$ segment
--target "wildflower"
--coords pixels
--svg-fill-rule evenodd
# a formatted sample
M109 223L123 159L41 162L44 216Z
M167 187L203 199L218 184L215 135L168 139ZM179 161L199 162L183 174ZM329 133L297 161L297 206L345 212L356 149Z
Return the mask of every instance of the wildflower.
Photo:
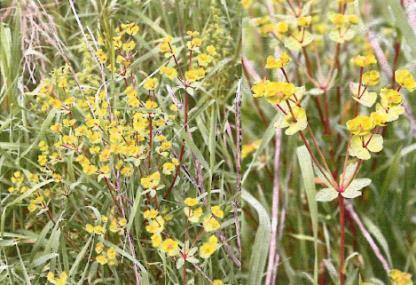
M217 53L216 48L212 45L208 45L210 46L207 46L206 50L209 55L213 56L217 55Z
M413 284L412 279L412 275L408 273L399 271L400 270L394 269L392 270L390 270L389 275L390 279L393 281L393 285L411 285Z
M214 281L213 279L212 285L222 285L225 284L221 281L223 280L216 279Z
M195 208L193 209L189 207L184 207L184 212L188 219L191 223L198 223L203 213L203 211L201 207Z
M196 58L199 65L205 67L212 62L212 56L209 55L204 53L200 53L202 54L199 54Z
M162 174L168 175L172 174L172 173L175 169L175 165L171 162L167 162L163 164L162 168L163 168L162 172L164 173Z
M162 41L160 45L159 46L160 52L166 54L164 55L169 55L169 54L174 52L174 49L172 52L171 47L171 43L173 38L170 36L166 36Z
M203 226L205 231L208 232L212 232L218 230L221 226L219 222L213 217L211 216L207 216L203 221Z
M160 73L166 76L167 77L171 80L175 79L176 78L178 74L175 68L171 67L162 66L160 69Z
M60 273L59 278L56 278L54 273L53 272L49 272L47 275L47 280L52 283L56 285L65 285L67 280L68 276L66 272L61 272L61 275Z
M102 235L106 232L105 231L104 227L100 225L95 225L97 226L94 226L93 232L98 235Z
M362 80L364 85L369 86L373 86L379 83L380 75L378 71L374 70L371 71L368 71L363 74Z
M224 213L222 209L218 206L212 206L211 209L212 214L217 217L221 219L224 217Z
M96 261L101 265L104 265L108 263L108 260L106 256L104 255L99 255L96 257Z
M381 135L377 134L366 134L368 135L360 136L356 135L351 138L351 144L349 152L351 156L354 156L358 158L363 160L367 160L371 158L370 152L380 152L383 147L383 139Z
M179 243L176 241L172 239L168 238L161 243L161 248L163 252L167 253L168 256L175 256L179 254Z
M122 31L130 35L134 35L138 33L139 31L140 30L138 25L134 23L130 23L126 24L121 24L121 26L120 26Z
M98 242L95 247L95 251L98 255L99 254L102 252L103 252L104 248L104 244L102 242Z
M86 224L85 229L88 233L92 234L94 231L94 226L90 224Z
M312 20L312 17L310 16L302 16L297 19L297 25L301 27L306 27L310 25Z
M152 189L156 188L159 184L160 180L160 173L157 171L148 176L143 178L141 178L141 185L146 189L152 188Z
M196 206L198 204L198 200L197 198L193 198L189 197L184 200L185 205L192 207L192 206Z
M278 23L275 26L274 32L275 31L279 34L284 34L288 31L289 27L288 23L283 21Z
M160 234L153 234L151 237L152 246L155 248L161 247L160 246L162 242L162 238Z
M291 60L287 53L285 52L283 52L278 59L273 56L268 56L266 60L266 69L271 69L284 68Z
M136 46L136 43L132 40L130 41L129 41L125 43L122 44L122 48L125 52L129 52L133 50Z
M395 72L395 78L398 84L406 89L411 92L412 91L416 88L416 81L410 72L406 69L400 69Z
M276 127L281 128L288 128L285 132L286 135L292 135L300 131L303 131L307 126L307 118L305 110L302 107L294 106L290 108L292 108L292 112L287 113L282 120L276 123Z
M385 126L386 121L387 123L388 118L387 114L379 112L372 112L370 115L370 117L373 122L375 126Z
M146 231L152 234L157 234L161 233L164 229L164 226L165 222L163 218L164 217L158 216L153 220L152 219L146 227Z
M210 257L216 250L218 245L218 240L216 236L214 235L213 235L209 237L208 241L203 244L199 249L199 253L200 257L206 259Z
M195 69L191 69L185 72L185 78L188 82L192 82L191 83L202 79L205 77L205 73L206 73L205 69L201 68L197 68Z
M252 88L254 98L255 97L265 97L270 103L275 104L279 104L283 101L288 99L296 93L296 87L292 83L280 82L272 82L267 80L265 81L261 81L254 84Z
M149 90L155 90L157 88L158 84L158 80L155 78L149 78L145 80L143 84L144 89Z
M374 123L372 119L370 117L362 115L360 115L348 121L347 120L346 126L347 124L347 129L354 135L363 136L369 134L374 127Z
M152 100L147 100L145 103L145 108L149 110L156 109L158 106L157 102L156 102Z
M106 54L102 49L98 49L96 52L96 55L100 63L105 63L107 60L108 59Z
M144 211L143 215L145 219L153 219L157 217L159 213L158 210L154 209L150 209L145 211Z
M367 55L358 55L352 58L352 60L351 60L353 64L358 66L362 68L377 63L375 56L373 54L369 54Z

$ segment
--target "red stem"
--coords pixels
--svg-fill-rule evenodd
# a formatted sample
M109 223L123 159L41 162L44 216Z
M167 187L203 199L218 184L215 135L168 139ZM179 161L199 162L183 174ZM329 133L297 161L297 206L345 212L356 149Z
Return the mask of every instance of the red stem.
M339 267L340 285L344 285L345 284L344 265L345 244L345 211L344 200L343 196L339 193L338 200L338 204L340 211L340 242L339 263Z

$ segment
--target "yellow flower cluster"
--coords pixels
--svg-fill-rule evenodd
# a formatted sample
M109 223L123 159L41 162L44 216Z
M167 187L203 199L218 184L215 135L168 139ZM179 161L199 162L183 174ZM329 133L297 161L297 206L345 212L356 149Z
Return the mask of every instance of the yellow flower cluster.
M117 264L117 253L115 249L116 248L110 247L106 248L104 244L102 242L98 242L95 246L95 252L97 255L95 261L101 265L105 265L108 264L109 266L113 266Z
M47 280L51 283L57 285L63 285L67 284L67 282L68 276L66 272L62 272L59 274L59 278L57 275L56 277L54 272L49 272L47 275Z

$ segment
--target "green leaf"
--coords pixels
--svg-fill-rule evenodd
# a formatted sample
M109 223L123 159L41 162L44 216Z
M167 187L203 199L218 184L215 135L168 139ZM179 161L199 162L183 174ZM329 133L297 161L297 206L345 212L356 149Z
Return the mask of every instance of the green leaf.
M311 157L306 147L302 146L297 148L297 155L302 175L304 188L305 190L311 217L313 236L315 240L314 243L314 249L315 253L314 262L314 281L317 285L318 281L318 269L319 271L318 262L318 210L316 198L316 192L314 180L314 175Z
M258 215L259 219L259 225L256 233L254 242L251 247L251 253L249 265L248 280L248 284L261 284L263 279L264 271L268 255L269 244L271 236L271 231L270 218L266 210L257 199L247 192L248 191L242 190L242 199L246 201L249 205L255 209Z
M333 188L324 188L317 193L315 199L320 202L328 202L333 200L337 198L338 196L338 192Z

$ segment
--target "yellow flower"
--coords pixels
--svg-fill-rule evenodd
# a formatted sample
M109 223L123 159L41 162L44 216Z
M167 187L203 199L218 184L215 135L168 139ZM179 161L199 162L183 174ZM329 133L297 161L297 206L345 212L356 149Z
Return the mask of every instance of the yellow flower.
M198 223L201 216L202 216L203 212L202 208L200 207L192 209L193 208L188 207L184 207L184 212L188 219L191 223Z
M286 135L292 135L300 131L303 131L307 126L307 118L305 110L301 107L295 106L292 107L292 112L288 112L287 115L284 116L283 120L277 122L275 126L278 128L287 128L285 132Z
M213 56L217 55L217 53L216 48L212 45L208 45L210 46L207 46L206 50L209 55Z
M398 91L391 89L386 88L382 88L380 92L381 101L380 102L383 107L387 108L395 106L401 104L403 99L401 95Z
M98 242L95 247L95 251L98 255L99 254L104 250L104 244L102 242Z
M66 272L61 272L61 275L60 273L59 279L55 279L55 285L65 285L68 277Z
M372 112L370 115L370 117L372 120L375 126L385 126L386 121L387 123L388 118L387 114L378 112Z
M297 25L301 27L306 27L310 25L312 20L312 17L310 16L302 16L297 19Z
M151 237L152 247L156 248L160 247L160 246L162 242L162 238L160 234L153 234Z
M213 279L212 285L222 285L225 284L221 281L223 280L216 279L214 281Z
M408 273L399 271L400 270L394 269L389 272L389 276L391 279L393 283L393 285L413 285L412 279L412 275Z
M280 58L276 58L273 56L268 56L266 60L266 69L277 69L284 68L291 60L289 56L286 52L284 52L278 57Z
M209 55L204 53L200 53L202 54L199 54L196 58L199 65L205 67L212 62L212 57Z
M47 280L50 282L54 283L55 281L55 274L53 272L49 272L47 275Z
M158 85L158 81L157 78L149 78L145 80L143 84L144 89L149 90L154 90L156 89Z
M164 173L162 174L168 175L172 174L172 173L175 169L175 165L171 162L167 162L163 164L162 168L163 168L162 172Z
M184 204L191 207L194 206L198 205L198 200L197 198L193 198L189 197L184 200Z
M126 24L121 24L121 26L120 26L122 31L130 35L134 35L138 33L139 31L139 26L137 24L133 23L130 23Z
M160 69L160 73L166 76L167 77L171 80L175 79L176 78L178 74L175 68L171 67L162 66Z
M111 248L108 249L106 253L108 258L111 259L115 259L117 254L117 253L115 249L111 247Z
M129 52L133 50L136 46L136 43L133 41L129 41L125 43L124 42L122 47L125 52Z
M395 72L395 78L398 84L406 89L411 92L412 91L416 88L416 81L410 72L406 69L400 69Z
M252 4L252 0L241 0L241 4L244 9L248 9L251 5Z
M156 218L159 213L158 210L154 209L150 209L145 211L144 211L143 215L145 219L152 219Z
M374 124L373 120L368 116L362 115L360 115L348 121L347 121L346 125L348 130L354 135L363 136L369 134L371 130L375 127Z
M168 238L169 239L164 240L161 245L161 248L163 252L167 253L168 256L175 256L179 254L179 243L176 241L172 239Z
M206 73L205 69L201 68L197 68L195 69L191 69L185 72L185 79L189 82L194 82L202 79L205 77L205 73Z
M288 99L296 93L296 87L292 83L282 82L272 82L267 80L265 81L261 81L254 84L252 88L253 93L253 97L266 97L268 102L274 105L279 104L283 101Z
M94 225L94 230L93 230L95 234L102 235L105 233L105 230L103 226L99 225L95 226Z
M362 81L364 85L369 86L373 86L379 83L380 75L378 71L374 70L371 71L368 71L363 74Z
M218 206L212 206L211 209L212 214L218 218L222 219L224 217L224 213L222 209Z
M106 256L104 255L98 255L96 258L96 260L99 264L104 265L108 263L108 260Z
M157 102L156 102L152 100L147 100L145 103L145 108L149 110L156 109L158 106Z
M375 57L373 54L369 54L367 55L358 55L352 58L352 62L353 64L363 68L373 64L376 64L377 62Z
M287 32L289 27L288 23L283 21L278 23L274 26L274 31L279 34L283 34Z
M108 59L106 54L102 49L98 49L96 52L96 55L100 63L105 63L107 60Z
M207 216L203 221L203 226L205 231L208 232L212 232L218 230L221 226L221 225L214 217L210 216Z
M383 146L383 139L381 135L377 134L366 134L368 135L360 136L356 135L352 137L351 144L349 152L351 156L354 156L358 158L363 160L367 160L371 158L370 152L379 152L382 150Z
M170 36L165 36L167 37L163 38L161 44L159 46L160 52L165 54L169 54L173 52L175 51L173 50L172 52L171 48L173 49L172 45L171 47L172 39L174 39Z
M164 229L165 220L160 216L157 216L156 219L150 221L148 225L146 227L146 231L152 234L157 234L161 233Z
M88 233L92 234L94 231L94 226L90 224L86 224L85 229Z
M159 171L157 171L148 176L143 178L141 178L141 184L145 189L149 189L150 188L154 189L159 185L160 179L160 175Z
M199 249L199 253L200 257L206 259L210 257L216 250L218 245L218 240L216 236L215 235L211 235L213 236L210 236L207 242L203 243L203 244Z

